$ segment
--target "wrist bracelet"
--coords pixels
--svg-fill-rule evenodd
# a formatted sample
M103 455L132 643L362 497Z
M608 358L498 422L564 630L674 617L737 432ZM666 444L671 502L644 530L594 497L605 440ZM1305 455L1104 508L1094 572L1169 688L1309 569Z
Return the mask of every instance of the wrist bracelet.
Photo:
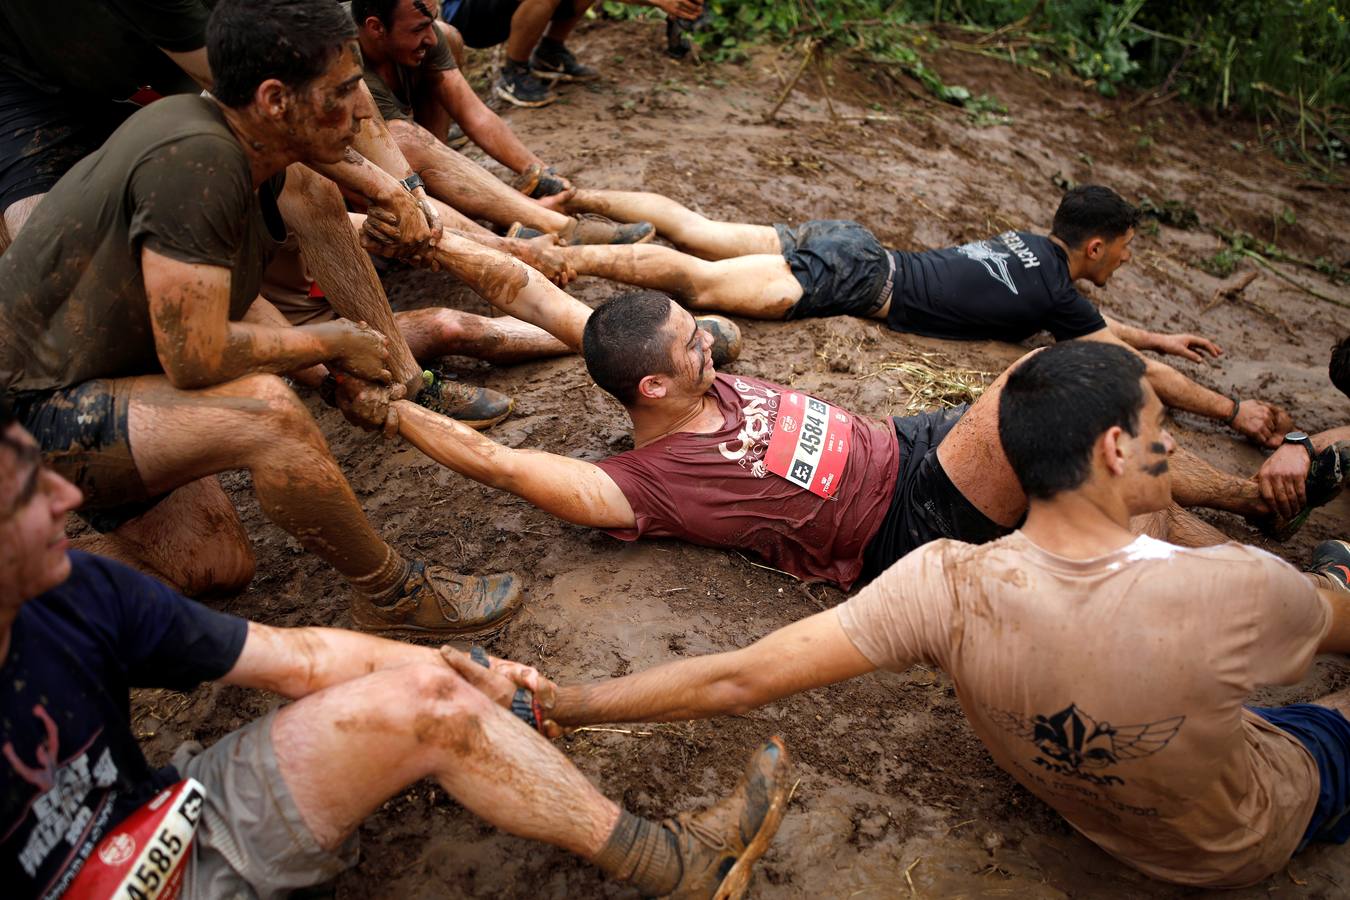
M399 182L407 191L412 192L419 188L424 188L424 183L419 173L414 172L406 178L400 180Z
M1233 401L1234 406L1232 414L1225 420L1224 424L1227 426L1232 426L1237 417L1240 410L1240 404L1241 402L1236 394L1232 395L1229 395L1229 399Z

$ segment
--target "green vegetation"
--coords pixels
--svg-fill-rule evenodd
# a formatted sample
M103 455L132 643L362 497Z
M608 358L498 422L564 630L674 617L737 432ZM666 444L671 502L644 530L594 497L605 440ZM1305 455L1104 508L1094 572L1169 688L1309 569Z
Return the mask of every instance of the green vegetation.
M994 98L974 98L965 87L945 84L921 59L924 52L940 46L1002 58L1020 65L1067 70L1109 96L1123 87L1146 91L1132 103L1179 96L1217 115L1241 115L1255 119L1261 139L1285 157L1328 173L1350 156L1350 24L1338 3L1350 5L1348 0L949 0L708 0L711 20L694 36L706 59L742 61L747 43L793 44L810 38L823 50L903 69L941 100L971 109L973 118L997 108ZM642 8L607 2L602 4L605 15L628 16L653 14Z

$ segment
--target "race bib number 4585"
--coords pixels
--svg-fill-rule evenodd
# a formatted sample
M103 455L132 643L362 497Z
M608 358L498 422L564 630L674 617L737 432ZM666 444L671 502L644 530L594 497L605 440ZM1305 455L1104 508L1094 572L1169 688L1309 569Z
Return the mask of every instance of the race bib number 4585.
M172 900L179 894L205 797L205 787L189 777L166 789L119 824L102 840L65 895L68 900Z
M831 499L839 487L850 451L851 423L849 414L820 400L795 392L786 392L780 396L778 412L765 460L768 470L821 497Z

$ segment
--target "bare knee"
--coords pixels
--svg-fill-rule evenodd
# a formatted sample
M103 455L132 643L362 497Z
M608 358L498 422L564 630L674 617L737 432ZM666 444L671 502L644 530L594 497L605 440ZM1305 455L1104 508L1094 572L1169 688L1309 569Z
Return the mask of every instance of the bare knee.
M250 408L259 421L260 438L271 444L300 441L309 444L322 443L322 438L314 421L308 410L283 379L274 375L258 374L245 377L239 381L250 399L257 401Z
M246 540L226 539L219 537L201 547L201 552L184 565L180 590L183 594L194 597L219 595L226 596L240 593L250 584L256 573L256 560L251 547Z
M407 723L415 740L434 754L449 750L468 753L483 749L486 741L482 731L482 717L491 714L491 701L448 667L432 664L411 666L398 670L402 675Z

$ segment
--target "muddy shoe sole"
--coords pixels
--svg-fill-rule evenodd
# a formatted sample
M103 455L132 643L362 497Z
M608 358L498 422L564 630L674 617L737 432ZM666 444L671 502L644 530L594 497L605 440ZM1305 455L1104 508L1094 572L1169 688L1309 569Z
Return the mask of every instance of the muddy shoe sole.
M787 777L777 783L768 809L759 829L722 880L713 896L715 900L739 900L748 888L755 864L768 848L780 825L791 793ZM781 763L785 768L790 767L790 757L781 739L776 736L770 739L770 743L776 745Z

